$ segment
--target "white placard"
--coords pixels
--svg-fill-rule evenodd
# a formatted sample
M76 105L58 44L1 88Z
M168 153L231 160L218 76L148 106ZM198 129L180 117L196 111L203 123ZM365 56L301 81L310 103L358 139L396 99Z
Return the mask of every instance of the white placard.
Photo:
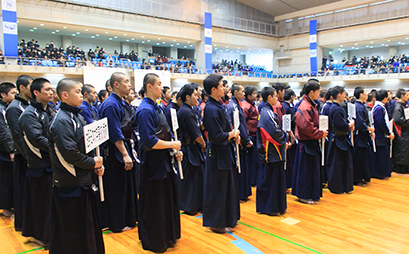
M405 119L409 119L409 108L405 108L404 111Z
M328 124L329 126L328 120L328 116L326 115L320 115L319 118L319 129L320 131L324 131L328 130Z
M237 108L233 111L233 124L235 132L237 132L239 128L240 124L239 112Z
M94 86L97 92L106 89L105 85L107 80L110 79L111 75L115 72L119 72L127 74L126 73L126 69L122 68L113 68L93 67L83 67L83 78L84 84L90 84Z
M287 114L282 116L282 121L283 127L282 125L283 131L289 132L290 130L291 132L291 114Z
M179 128L178 123L177 114L176 109L172 108L170 110L171 115L172 127L173 127L172 130L175 131Z
M350 118L354 118L355 120L356 116L356 106L354 104L350 103L347 104L348 108L348 117Z
M136 69L134 71L135 91L138 92L142 87L143 89L143 80L146 74L151 73L153 73L159 76L160 79L162 84L162 87L166 86L171 88L172 91L173 89L171 85L170 73L169 71L153 70L148 70Z
M109 139L108 124L107 119L106 117L102 119L94 122L85 126L84 127L84 136L86 153L88 153Z
M311 51L310 49L310 57L317 57L317 50L316 49L312 49Z
M212 29L208 28L205 28L205 37L210 37L211 39L212 35Z

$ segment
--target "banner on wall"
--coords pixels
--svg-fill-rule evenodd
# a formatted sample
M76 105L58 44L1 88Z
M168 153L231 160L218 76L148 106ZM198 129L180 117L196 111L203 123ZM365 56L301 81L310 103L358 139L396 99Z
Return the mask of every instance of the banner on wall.
M318 70L317 59L317 20L312 20L310 21L309 34L310 56L310 67L311 73L312 73L316 74Z
M205 48L205 67L207 71L211 73L212 71L212 15L211 13L205 12L204 16L204 20Z
M105 84L108 79L110 79L111 75L115 72L121 72L126 74L126 70L123 68L111 68L91 67L83 67L83 80L84 84L90 84L94 86L97 92L101 90L105 89Z
M3 55L7 57L18 57L18 38L17 23L16 4L16 0L2 0L2 14L3 36Z
M138 92L143 86L143 80L146 74L150 73L154 73L158 75L160 78L162 83L162 87L165 86L172 88L171 86L170 73L169 71L151 70L141 70L139 69L134 71L135 91Z

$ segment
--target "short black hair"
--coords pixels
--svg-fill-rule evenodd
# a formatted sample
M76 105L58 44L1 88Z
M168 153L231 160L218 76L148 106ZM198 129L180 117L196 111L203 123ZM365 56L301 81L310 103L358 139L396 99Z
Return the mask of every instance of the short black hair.
M169 89L170 91L170 87L167 86L163 86L162 93L165 94Z
M345 88L341 86L336 86L332 88L332 95L334 99L336 99L338 95L343 93L344 91L345 93Z
M332 88L330 88L326 91L325 96L325 100L330 100L332 96L333 99L332 91Z
M138 93L140 95L138 96L145 97L145 92L144 88L141 88Z
M65 79L62 79L58 82L56 90L57 94L60 98L61 100L61 96L62 92L67 92L71 90L76 84L81 83L77 81L72 79L67 78L63 78ZM34 81L33 82L34 84Z
M272 87L278 92L284 90L284 85L281 83L277 82L273 84Z
M268 98L269 95L274 96L274 92L275 94L276 92L275 88L268 86L266 87L264 87L261 92L261 96L262 96L264 102L267 102Z
M295 92L291 89L286 89L284 93L284 99L285 101L290 100L292 96L295 96Z
M178 91L174 91L173 93L172 91L172 98L173 96L178 94Z
M98 94L98 97L101 102L102 100L102 98L105 97L108 92L107 90L103 89L104 90L100 90Z
M41 90L45 83L51 83L48 79L42 78L37 78L33 80L30 86L30 90L33 99L36 99L36 97L34 93L34 91L38 91L41 92Z
M204 88L203 88L201 92L201 98L204 102L205 99L205 96L209 96L208 95Z
M231 87L231 92L234 97L235 90L236 91L240 91L242 87L243 86L237 83L233 83Z
M357 100L358 99L360 98L360 94L363 93L364 93L364 89L366 89L362 86L359 86L355 88L354 92L354 96Z
M302 93L308 96L311 91L315 91L320 89L320 85L318 80L316 79L309 79L305 85L304 86L302 91L304 92Z
M107 92L108 91L108 87L109 87L113 88L112 87L110 83L110 79L108 79L105 84L105 88Z
M376 92L370 92L368 95L367 103L368 102L372 102L372 101L376 94Z
M120 83L122 81L122 77L125 76L126 76L126 74L121 72L115 72L111 75L110 80L110 86L113 88L114 83L116 82Z
M191 83L191 86L192 84L195 88L195 90L198 90L200 88L199 84L195 83Z
M216 90L218 86L220 81L223 79L223 76L215 74L210 74L209 76L205 78L203 82L204 88L208 95L211 95L211 92L212 88L216 88Z
M91 89L95 89L95 87L90 84L84 84L82 87L81 92L83 96L85 93L89 93L88 94L93 90Z
M17 78L16 82L16 86L18 91L20 92L20 87L21 85L26 88L30 83L33 79L31 76L25 75L21 75Z
M382 89L376 92L376 96L375 96L377 101L382 101L383 99L388 97L388 92L386 90Z
M408 91L402 88L399 88L396 93L396 97L399 99L408 92Z
M244 89L245 97L246 98L254 93L254 91L257 91L257 88L251 85L247 85Z
M324 98L327 92L327 90L323 89L320 91L320 96L319 94L320 98Z
M0 84L0 96L2 92L3 93L7 95L10 91L12 89L17 87L12 83L10 82L4 82ZM2 96L1 97L2 99Z
M149 73L145 75L143 81L143 88L146 93L147 89L147 85L149 84L154 85L155 82L158 77L159 79L159 76L157 74L153 73Z
M225 87L228 82L227 80L223 80L222 83L223 87Z
M183 102L187 101L186 100L186 96L188 95L191 96L194 92L196 90L194 85L190 84L186 84L188 85L184 85L181 89L178 94L182 101Z

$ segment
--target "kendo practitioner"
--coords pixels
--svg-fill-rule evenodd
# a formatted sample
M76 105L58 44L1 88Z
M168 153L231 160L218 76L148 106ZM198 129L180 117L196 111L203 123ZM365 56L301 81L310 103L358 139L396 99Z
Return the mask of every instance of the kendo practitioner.
M170 128L172 133L173 133L171 116L170 109L172 108L176 110L176 113L182 105L183 103L180 97L181 96L177 94L175 98L175 99L172 100L168 102L167 106L164 109L164 114L165 114L168 125Z
M86 154L83 128L86 124L83 117L79 113L82 100L82 83L69 79L61 79L57 86L57 92L61 102L60 109L50 126L50 156L53 169L53 184L51 214L49 253L62 254L80 253L95 254L105 253L102 233L98 218L96 194L97 190L94 183L93 174L102 176L104 172L102 157L95 157L93 151Z
M182 164L184 179L182 180L178 177L178 186L180 206L180 210L183 210L185 214L194 215L203 210L203 197L205 156L203 152L207 149L200 129L200 121L198 117L195 113L193 107L198 105L198 95L197 91L193 85L185 85L178 93L183 103L178 112L179 129L178 130L182 144L182 149L184 157Z
M229 88L227 80L223 80L222 82L224 91L224 95L220 98L220 101L223 105L228 106L229 102L230 102L230 98L228 94L229 94L230 90L230 88Z
M251 186L256 186L258 172L260 165L258 158L257 149L257 135L256 137L257 129L257 125L259 114L258 110L254 102L257 100L257 89L253 86L249 85L244 88L245 98L242 103L243 111L246 120L247 128L248 129L250 138L253 143L252 147L247 148L248 156L249 177Z
M300 202L308 204L317 204L322 195L322 189L320 175L321 161L319 139L327 137L327 131L319 131L319 115L314 100L318 99L320 91L320 83L315 79L311 79L303 86L303 98L295 114L295 120L296 126L295 131L295 135L298 141L296 156L294 165L292 191L292 194L298 197Z
M345 101L346 92L344 88L340 86L336 86L332 88L332 95L334 99L329 116L329 124L332 128L333 133L329 136L328 147L328 152L326 155L329 159L326 166L327 170L328 184L328 189L333 193L339 194L353 191L353 170L352 151L353 149L351 141L349 137L350 132L354 131L354 126L355 122L352 119L348 121L346 118L346 113L340 105L341 102Z
M220 233L224 233L237 225L237 221L240 217L240 203L238 193L237 167L234 151L235 143L240 144L240 131L235 132L232 127L232 123L227 109L219 100L225 95L221 75L210 74L203 82L205 90L209 94L209 98L205 108L203 120L208 139L206 155L205 170L204 196L203 209L203 227L209 227L213 232Z
M112 93L100 107L98 111L100 120L107 116L109 133L109 139L102 148L104 159L104 166L106 170L104 176L105 201L102 205L101 213L106 208L107 214L102 214L103 227L108 226L112 232L117 233L127 231L136 226L136 194L135 175L133 171L135 166L135 158L133 158L132 141L131 143L132 133L131 119L125 116L124 107L125 103L123 98L130 93L130 86L129 79L124 73L116 72L111 75L110 82L112 89Z
M329 116L333 103L332 88L330 88L325 92L325 97L326 101L322 108L321 116L322 115L324 115ZM327 170L326 166L328 158L326 155L324 158L324 165L321 165L321 178L323 187L325 187L328 181L327 174ZM324 150L324 154L328 154L328 138L331 135L332 131L332 126L329 126L328 131L328 137L324 140L325 144Z
M238 174L239 198L241 202L245 202L249 200L248 197L252 195L250 180L250 176L248 166L248 161L247 148L250 148L254 145L250 138L245 117L243 110L241 101L243 100L245 95L243 86L235 83L231 86L231 91L233 95L227 107L231 117L231 121L234 125L234 111L238 109L240 123L239 127L241 143L239 145L239 149L241 173Z
M162 97L159 102L159 105L163 108L161 109L165 109L169 102L171 101L172 97L172 93L169 87L168 86L164 86L162 92Z
M353 166L353 180L355 185L361 186L365 186L369 182L371 177L370 168L370 161L371 137L374 132L374 128L370 124L368 114L366 107L366 102L368 95L365 88L360 86L355 88L354 95L356 99L355 103L356 113L354 139Z
M22 75L17 78L16 85L20 95L16 95L14 100L7 108L6 113L6 117L14 143L14 147L15 153L13 167L13 182L14 204L14 225L16 231L22 231L22 226L23 201L24 191L24 186L27 170L27 153L24 149L25 145L18 123L19 118L23 111L29 106L29 102L31 98L30 85L33 79L32 77L26 75Z
M386 90L382 89L376 92L376 101L372 110L373 117L374 121L375 133L375 138L376 152L371 153L371 178L388 179L391 175L391 169L390 146L390 142L392 142L395 136L392 130L389 129L389 118L385 106L384 106L388 99L388 94Z
M257 212L274 216L285 213L287 208L286 193L286 175L284 169L284 154L287 144L288 134L282 130L277 115L273 110L274 105L278 102L277 91L271 87L266 87L262 89L261 95L265 104L260 112L260 118L257 127L257 146L258 155L261 165L258 176L257 188L256 207Z
M395 108L393 112L394 126L396 137L393 142L393 148L392 169L394 172L401 173L409 173L409 119L406 118L404 110L407 108L407 102L409 98L409 92L403 89L398 89L396 94L397 100L395 103Z
M35 243L44 246L48 246L49 236L50 216L52 193L52 177L53 173L49 153L48 131L50 122L54 116L54 112L48 105L53 99L53 92L50 82L44 78L35 78L30 86L30 89L32 97L29 105L21 115L19 120L19 124L25 143L24 149L27 153L27 161L28 165L24 190L23 215L23 222L22 235L26 237L33 237Z
M138 210L138 228L139 238L142 243L143 249L155 252L165 252L168 247L173 247L181 235L180 226L180 214L177 188L176 175L173 168L174 157L173 149L179 150L181 146L181 141L171 141L172 136L164 114L162 108L155 102L160 98L162 89L161 81L158 75L151 73L144 76L143 85L146 95L136 112L135 119L137 123L140 136L140 140L138 150L141 162L141 177ZM182 160L183 154L178 152L175 159Z
M81 111L80 114L84 117L85 124L89 124L94 122L94 121L98 120L98 116L97 111L95 107L93 107L93 103L95 103L97 98L97 93L94 87L95 86L93 86L89 84L86 84L82 86L82 90L81 92L83 96L83 100L81 104L78 108L82 110Z
M0 105L0 209L3 209L2 215L7 217L11 217L13 213L11 210L14 206L13 197L13 164L15 153L13 145L13 141L11 133L5 116L7 107L14 99L17 92L16 86L9 82L4 82L0 84L0 98L1 96Z
M285 114L287 114L291 115L291 132L292 132L289 137L289 140L292 146L287 149L286 167L285 171L286 177L286 188L288 189L292 187L292 179L294 163L296 150L297 150L296 142L294 134L295 132L295 125L294 118L295 112L293 103L294 101L295 96L296 98L294 91L291 89L286 89L284 93L284 101L282 102L282 106L283 106L285 110Z
M274 83L272 87L276 90L277 94L278 101L277 102L274 106L274 112L276 113L279 120L280 126L282 126L282 118L284 114L285 116L285 110L282 104L284 97L285 88L283 84L279 83ZM287 88L289 87L287 84Z

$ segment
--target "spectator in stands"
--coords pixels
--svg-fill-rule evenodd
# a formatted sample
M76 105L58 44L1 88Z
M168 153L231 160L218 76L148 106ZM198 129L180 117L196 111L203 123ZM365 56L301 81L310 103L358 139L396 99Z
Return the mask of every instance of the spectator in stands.
M5 64L4 57L2 52L0 49L0 64Z
M149 50L148 56L151 57L153 57L154 56L152 52L152 50Z

